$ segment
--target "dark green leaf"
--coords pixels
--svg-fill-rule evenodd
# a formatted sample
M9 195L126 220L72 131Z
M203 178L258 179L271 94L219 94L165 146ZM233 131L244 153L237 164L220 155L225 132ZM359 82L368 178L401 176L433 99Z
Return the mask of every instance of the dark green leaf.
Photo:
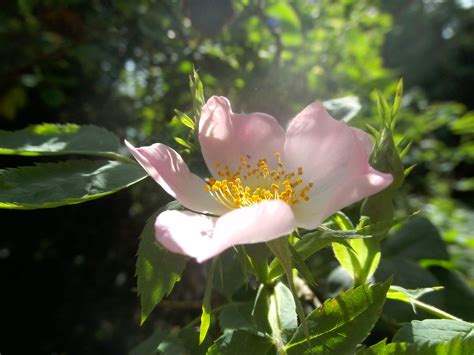
M67 124L61 125L44 123L46 124L33 125L21 130L15 131L0 131L0 154L9 155L39 156L44 155L81 154L103 156L114 159L118 156L120 158L117 152L120 146L119 139L111 132L103 128L90 125L82 126L71 124Z
M226 332L219 338L216 341L208 350L207 355L240 355L244 353L247 355L261 355L270 354L269 351L274 348L271 338L265 336L261 336L250 333L243 330L232 330Z
M215 289L223 295L229 300L231 299L235 292L243 286L245 282L245 276L243 273L239 256L232 248L220 255L216 273L213 279L213 288Z
M422 321L414 320L409 324L405 324L395 335L393 339L394 342L403 342L414 343L422 345L426 343L430 345L442 342L446 342L458 337L462 337L463 339L472 338L474 339L474 325L470 323L459 321L443 319L427 319Z
M161 301L163 297L169 294L173 288L176 282L180 280L183 271L186 264L185 257L181 255L172 253L156 242L154 230L154 222L159 213L168 209L176 209L180 207L176 202L169 204L149 218L140 236L140 241L138 249L136 267L137 284L141 302L141 323L143 323L154 308Z
M474 290L465 283L459 273L451 271L441 267L432 267L428 269L436 278L438 284L444 286L444 289L440 293L444 295L445 303L444 301L443 309L450 313L458 316L467 321L474 322Z
M449 259L449 255L438 230L430 221L422 217L414 217L409 221L395 234L386 240L383 247L383 252L385 256L402 258L415 260L426 259Z
M0 208L15 209L30 209L49 208L80 203L99 198L135 184L148 176L138 164L113 161L70 160L66 162L37 164L32 166L0 170Z
M151 336L130 351L129 355L157 355L160 353L158 347L163 340L168 336L168 332L156 329Z
M310 334L309 343L303 331L300 326L287 346L288 354L349 354L354 352L357 345L365 339L379 317L390 285L390 280L382 284L372 285L365 285L349 290L335 298L327 301L322 306L311 313L307 318Z
M219 318L221 328L223 332L230 330L238 330L236 329L244 330L258 334L258 329L257 324L254 317L251 315L253 306L251 303L231 303L224 306L220 313Z

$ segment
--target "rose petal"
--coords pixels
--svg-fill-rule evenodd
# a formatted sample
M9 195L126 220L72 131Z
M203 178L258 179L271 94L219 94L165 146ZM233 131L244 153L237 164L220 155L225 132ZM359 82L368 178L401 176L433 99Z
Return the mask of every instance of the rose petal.
M204 190L205 182L199 177L191 173L180 155L170 147L159 143L147 146L136 148L125 140L126 145L135 158L146 171L164 190L187 208L199 212L210 213L219 215L224 213L228 210L213 198L209 193Z
M233 245L248 244L264 242L286 235L292 232L296 227L294 215L289 205L279 200L272 200L259 203L248 207L236 209L222 216L217 220L212 239L212 243L215 248L208 253L200 255L197 259L198 263L206 260L220 253Z
M194 257L198 262L202 262L220 253L234 245L264 242L288 234L295 229L295 220L290 206L281 201L267 201L249 207L236 209L231 211L217 219L187 211L167 211L160 214L157 219L155 225L156 238L160 243L173 252L184 254Z
M284 130L273 117L263 113L239 114L233 113L229 101L224 97L212 96L203 107L199 127L199 138L203 156L210 171L217 177L216 161L234 170L240 163L240 157L244 156L250 165L255 165L259 159L266 158L271 166L274 159L274 153L282 151L285 135Z
M293 207L298 226L308 229L312 229L316 227L328 217L339 210L366 197L381 191L392 183L393 179L391 175L382 173L372 168L368 163L368 149L367 141L360 139L359 133L353 130L352 149L348 152L349 162L344 165L340 165L325 177L317 180L314 187L310 192L310 200L299 204Z
M213 247L211 239L216 219L208 216L187 211L181 211L171 210L160 213L155 222L155 236L158 242L171 251L177 253L187 255L194 257L208 253Z
M286 139L284 147L284 159L285 167L290 171L294 171L299 167L303 167L304 173L304 181L310 182L326 176L336 169L348 162L353 143L353 136L352 129L343 122L333 119L325 109L321 102L315 102L309 105L292 120L289 125L286 134Z

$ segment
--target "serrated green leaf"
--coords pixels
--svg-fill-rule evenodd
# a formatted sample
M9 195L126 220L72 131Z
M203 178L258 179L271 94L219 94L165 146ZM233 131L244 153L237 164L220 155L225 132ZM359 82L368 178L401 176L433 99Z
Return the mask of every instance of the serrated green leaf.
M300 326L286 347L288 354L349 354L354 352L357 345L367 337L381 313L391 281L370 286L363 285L340 294L338 297L326 301L322 306L311 313L307 318L310 334L309 342Z
M427 319L421 321L415 320L408 324L403 325L394 336L393 341L396 342L400 342L415 343L419 345L429 344L430 345L449 341L457 337L461 337L464 339L474 339L474 325L471 323L460 321L444 319Z
M119 139L111 132L99 127L90 125L81 126L74 124L64 124L64 125L44 123L45 124L33 125L18 131L4 131L0 130L0 154L7 155L39 156L44 155L56 155L75 154L94 155L107 157L111 159L119 158L126 159L117 153L120 146Z
M115 161L70 160L65 162L53 163L45 163L24 167L0 170L0 208L13 209L32 209L49 208L80 203L99 198L118 191L139 182L147 176L141 167L134 163L126 163Z
M244 353L247 355L265 355L273 348L273 344L271 338L262 335L258 335L241 330L232 330L226 332L220 337L216 341L207 351L206 355L240 355Z
M176 282L180 280L183 271L186 264L186 260L184 256L170 252L158 243L155 238L154 227L155 220L159 213L171 209L179 209L180 205L174 202L167 205L149 218L140 236L140 240L138 249L136 267L137 285L141 303L141 325L146 320L149 315L162 298L170 293Z
M213 280L216 267L218 259L214 257L208 274L208 278L202 305L202 310L200 328L199 345L201 345L206 337L208 331L210 326L211 320L211 300L213 285Z
M426 344L422 345L396 342L385 345L385 344L378 343L370 347L357 352L357 355L455 355L474 354L474 339L471 338L467 339L462 339L460 336L447 342L442 342L430 345Z

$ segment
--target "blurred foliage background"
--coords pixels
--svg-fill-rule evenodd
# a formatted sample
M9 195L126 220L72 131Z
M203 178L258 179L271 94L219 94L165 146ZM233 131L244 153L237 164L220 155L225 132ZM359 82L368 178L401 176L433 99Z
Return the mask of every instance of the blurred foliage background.
M406 91L397 131L413 144L404 161L407 166L415 164L397 204L402 214L418 209L437 226L449 247L451 259L442 264L474 287L474 176L474 90L474 1L465 0L284 0L136 0L13 0L2 3L0 18L0 129L11 130L42 122L93 124L108 128L123 138L145 144L158 141L175 144L173 137L182 133L173 118L175 107L185 112L193 107L187 83L194 64L204 82L206 95L228 95L236 112L261 111L271 113L283 124L313 99L325 100L346 96L358 96L362 109L350 123L363 128L368 124L376 125L375 89L392 96L397 78L404 77ZM153 182L148 180L127 191L81 205L38 211L1 211L2 236L0 240L1 306L3 329L0 352L77 353L124 354L158 326L182 324L199 314L205 275L194 263L170 300L165 301L141 329L133 269L138 237L146 218L169 199ZM0 157L1 167L32 164L28 158Z

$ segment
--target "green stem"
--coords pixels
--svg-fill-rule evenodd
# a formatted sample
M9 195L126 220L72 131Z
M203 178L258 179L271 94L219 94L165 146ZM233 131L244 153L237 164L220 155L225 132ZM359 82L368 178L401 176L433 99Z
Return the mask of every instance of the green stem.
M455 317L455 316L448 313L435 307L418 300L414 299L411 299L412 303L419 308L424 310L442 319L446 319L458 321L463 321L462 319Z

